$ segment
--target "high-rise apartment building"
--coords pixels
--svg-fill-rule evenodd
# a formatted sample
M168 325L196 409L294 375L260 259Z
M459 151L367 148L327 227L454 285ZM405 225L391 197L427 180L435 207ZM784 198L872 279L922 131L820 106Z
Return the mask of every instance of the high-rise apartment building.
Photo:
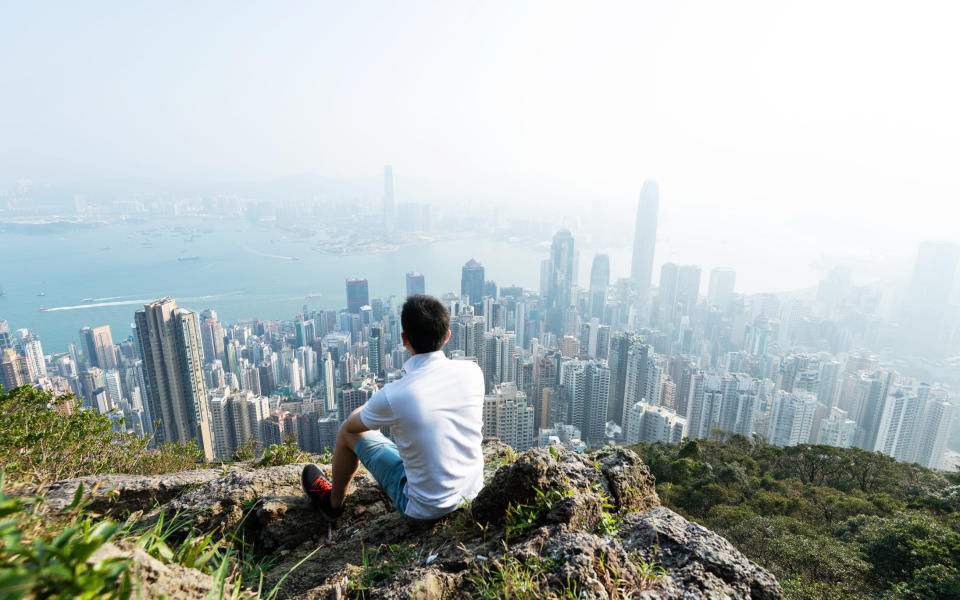
M514 332L507 332L500 328L496 328L484 334L484 359L481 366L485 376L487 391L501 384L515 382L516 342L516 336Z
M109 324L95 328L85 327L80 330L80 336L83 350L86 359L89 364L105 370L118 368L111 331Z
M525 394L517 389L514 383L510 382L495 386L490 393L484 397L483 418L483 437L496 437L516 450L525 450L533 446L537 438L537 433L534 408L527 403Z
M202 367L202 352L196 313L178 307L173 299L168 297L145 305L135 316L137 335L141 350L147 391L145 395L149 416L159 422L155 435L158 442L170 442L195 440L208 460L213 460L214 452L207 411L206 395Z
M659 200L659 187L656 181L645 181L641 189L636 216L635 231L631 269L631 279L637 289L640 303L647 303L652 279L657 227Z
M641 441L651 443L659 442L674 443L682 441L685 434L686 424L685 418L662 406L656 406L643 402L637 402L628 412L627 423L624 433L626 442L631 445Z
M778 446L791 446L808 442L813 419L816 408L816 397L812 394L805 392L788 393L781 390L777 392L773 402L769 427L769 443Z
M833 406L831 410L828 418L822 420L819 429L819 434L817 439L817 443L843 448L849 448L853 443L854 437L856 430L856 422L848 418L847 412Z
M362 307L370 304L369 298L368 283L367 279L355 278L346 280L346 289L348 312L355 314L359 314Z
M47 377L46 361L40 340L36 336L31 334L23 341L24 353L26 358L31 381L35 381L41 378Z

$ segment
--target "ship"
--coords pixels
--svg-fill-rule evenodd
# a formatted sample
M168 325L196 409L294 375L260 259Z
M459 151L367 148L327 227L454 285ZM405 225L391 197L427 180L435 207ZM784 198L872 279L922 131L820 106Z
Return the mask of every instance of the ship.
M40 297L41 297L46 295L44 291L41 291L36 294L36 295Z
M181 256L176 260L181 261L193 261L200 260L200 256Z
M308 299L314 299L322 297L324 295L321 293L311 293L306 295L307 300Z
M43 312L51 310L52 309L42 307L38 309L40 310L39 311Z
M94 298L91 298L87 297L89 298L84 298L82 301L85 303L90 303L94 301Z

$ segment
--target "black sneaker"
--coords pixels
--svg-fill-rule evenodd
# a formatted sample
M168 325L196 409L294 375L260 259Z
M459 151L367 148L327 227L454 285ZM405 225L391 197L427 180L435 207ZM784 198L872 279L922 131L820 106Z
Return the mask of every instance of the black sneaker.
M310 464L305 466L302 472L302 486L305 493L311 500L325 519L330 522L335 522L343 512L343 506L337 508L333 508L330 502L332 487L331 483L324 478L320 469L315 464Z

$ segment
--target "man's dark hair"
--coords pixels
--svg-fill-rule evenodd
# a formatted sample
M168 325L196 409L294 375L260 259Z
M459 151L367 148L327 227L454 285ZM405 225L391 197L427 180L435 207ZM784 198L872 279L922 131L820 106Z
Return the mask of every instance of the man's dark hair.
M401 310L401 323L403 331L415 352L419 354L436 351L441 349L449 329L450 315L446 307L435 297L417 294L408 297Z

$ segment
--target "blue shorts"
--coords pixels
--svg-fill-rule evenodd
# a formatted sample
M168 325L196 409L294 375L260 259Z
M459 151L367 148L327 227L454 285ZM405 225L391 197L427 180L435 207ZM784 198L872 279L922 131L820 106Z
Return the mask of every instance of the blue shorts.
M382 489L390 498L399 512L404 515L408 500L404 492L407 481L404 466L396 445L377 430L372 430L360 436L354 447L354 452L363 464L376 480Z

